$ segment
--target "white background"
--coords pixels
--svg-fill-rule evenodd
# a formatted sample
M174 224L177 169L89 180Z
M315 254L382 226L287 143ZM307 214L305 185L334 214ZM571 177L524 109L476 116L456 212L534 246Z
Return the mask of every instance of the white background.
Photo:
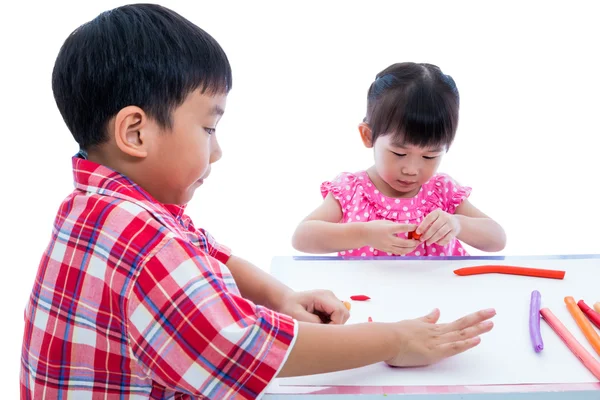
M306 1L298 2L166 1L162 3L192 20L216 38L227 52L233 67L234 88L229 97L226 114L217 130L225 155L187 209L197 225L205 227L237 253L268 269L271 256L295 254L289 241L298 222L320 202L319 184L342 171L355 171L369 166L373 155L360 142L357 126L364 116L367 89L377 73L392 63L404 61L431 62L455 78L461 95L461 116L456 140L440 169L473 189L472 202L501 223L509 234L505 254L597 253L598 212L597 205L600 81L598 6L592 1L512 1L490 2L466 1L368 1ZM24 307L59 204L72 189L71 158L78 148L64 125L52 97L50 75L59 47L72 30L101 12L124 3L98 0L91 2L17 2L2 6L0 18L2 117L2 141L0 147L2 226L0 241L4 274L0 294L4 305L1 355L2 398L16 398ZM328 286L317 280L315 286Z

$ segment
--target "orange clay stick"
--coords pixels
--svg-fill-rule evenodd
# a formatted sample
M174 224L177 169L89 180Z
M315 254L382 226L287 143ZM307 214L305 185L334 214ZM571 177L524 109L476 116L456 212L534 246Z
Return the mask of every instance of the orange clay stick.
M530 276L535 277L557 279L563 279L565 275L565 271L541 269L499 265L485 265L483 266L465 267L454 271L455 275L464 276L482 274L495 273Z
M600 302L596 302L593 306L596 311L600 313Z
M588 341L592 346L596 352L600 355L600 336L596 332L589 321L582 312L577 305L573 297L567 295L564 300L569 311L582 332Z

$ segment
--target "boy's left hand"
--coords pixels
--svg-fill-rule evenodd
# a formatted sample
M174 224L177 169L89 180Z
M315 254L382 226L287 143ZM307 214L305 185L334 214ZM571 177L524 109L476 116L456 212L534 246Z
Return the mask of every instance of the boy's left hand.
M336 297L331 291L323 290L312 290L314 291L295 292L291 292L284 300L281 307L278 311L283 314L286 314L299 321L317 323L324 323L322 319L317 313L329 319L331 324L336 324L343 325L349 318L349 312L341 300Z
M435 244L442 246L446 245L460 233L460 223L457 217L440 209L436 209L425 217L425 218L416 230L417 234L421 235L420 240L428 245Z

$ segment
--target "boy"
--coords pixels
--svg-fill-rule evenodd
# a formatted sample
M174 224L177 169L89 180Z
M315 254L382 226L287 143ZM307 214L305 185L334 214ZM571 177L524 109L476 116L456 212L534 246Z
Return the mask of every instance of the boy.
M130 5L106 12L74 31L66 40L57 57L51 82L58 109L82 151L73 158L75 189L62 203L55 221L52 239L41 261L25 317L20 386L22 399L164 399L168 398L259 399L275 377L303 375L353 368L383 361L398 366L425 365L466 350L480 343L478 336L490 330L493 310L481 311L450 324L436 325L438 310L421 319L390 324L373 323L343 326L349 315L339 298L326 291L296 293L215 241L206 231L196 228L183 209L222 154L214 131L225 109L226 97L231 87L231 69L225 53L212 37L178 14L157 5ZM316 312L328 314L332 324L321 324Z

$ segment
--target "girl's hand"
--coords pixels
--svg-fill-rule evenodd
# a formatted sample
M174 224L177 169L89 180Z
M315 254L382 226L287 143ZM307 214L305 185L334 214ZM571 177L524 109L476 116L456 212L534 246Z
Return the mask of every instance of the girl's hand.
M421 242L426 242L427 245L436 244L442 246L446 245L459 234L461 228L459 220L455 215L449 214L440 209L436 209L425 217L425 218L415 232L420 235Z
M363 232L366 244L377 250L393 254L404 255L413 251L421 244L419 241L411 239L403 239L397 236L398 233L412 232L416 229L416 225L410 224L402 224L385 220L374 220L365 223Z

